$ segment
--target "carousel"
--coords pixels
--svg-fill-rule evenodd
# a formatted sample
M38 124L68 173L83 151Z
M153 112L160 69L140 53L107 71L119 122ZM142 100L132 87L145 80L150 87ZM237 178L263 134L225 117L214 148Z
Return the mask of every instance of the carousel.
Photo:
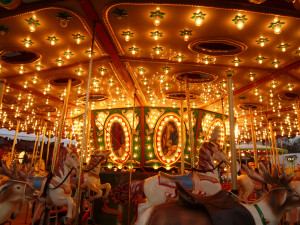
M258 225L299 224L297 208L300 204L300 178L295 155L284 157L282 138L299 136L300 126L299 83L300 79L300 33L297 29L300 24L300 0L282 0L159 0L119 0L0 0L0 137L0 224L33 224L171 225L180 224L215 225ZM286 169L285 157L289 163Z

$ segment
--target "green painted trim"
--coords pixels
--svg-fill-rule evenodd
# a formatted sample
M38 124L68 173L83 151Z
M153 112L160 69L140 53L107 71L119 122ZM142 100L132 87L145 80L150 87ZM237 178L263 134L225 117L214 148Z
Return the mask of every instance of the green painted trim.
M263 213L257 204L254 204L255 209L256 209L259 214L261 220L263 224L263 225L267 225L266 220Z

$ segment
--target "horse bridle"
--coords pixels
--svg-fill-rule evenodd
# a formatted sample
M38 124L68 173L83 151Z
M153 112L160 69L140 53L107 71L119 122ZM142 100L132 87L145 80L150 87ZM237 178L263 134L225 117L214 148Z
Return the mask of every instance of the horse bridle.
M211 169L207 170L199 170L195 168L192 168L191 171L194 171L202 173L211 172L215 170L215 169L219 169L219 167L220 167L222 163L226 163L226 161L222 160L218 163L218 164Z

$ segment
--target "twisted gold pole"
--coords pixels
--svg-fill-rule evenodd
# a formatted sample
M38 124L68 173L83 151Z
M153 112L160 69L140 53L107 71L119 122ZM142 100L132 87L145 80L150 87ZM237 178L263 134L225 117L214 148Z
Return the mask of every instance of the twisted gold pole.
M46 132L47 124L46 122L43 128L43 129L42 144L40 152L39 166L38 168L40 171L41 166L43 153L44 145L45 138Z
M190 155L191 159L191 168L194 168L195 164L195 159L194 144L193 129L192 124L192 120L190 104L190 97L189 86L188 77L186 74L185 79L185 85L186 97L187 103L188 119L189 127L190 145L191 151Z
M92 70L93 54L94 44L95 34L96 22L97 24L96 20L94 23L91 47L91 54L89 66L88 80L87 85L86 95L85 110L84 117L82 134L83 136L82 145L80 153L80 164L78 176L79 177L77 186L76 197L76 209L75 214L76 212L75 221L75 225L78 225L79 219L79 213L81 198L81 181L83 166L83 162L84 158L83 154L86 152L87 146L87 135L86 131L88 111L89 96L90 86L90 82Z
M235 132L234 128L235 124L234 111L233 99L232 82L232 77L233 73L232 72L228 72L227 76L228 80L228 94L229 110L229 114L230 122L229 120L230 130L230 139L231 159L232 187L232 191L237 191L237 176L236 157L236 153L235 136Z
M183 113L184 115L183 104L183 98L181 98L181 106L180 110L181 122L181 173L183 176L184 172L184 166L185 168L184 161L184 152L185 148L184 143L184 137L183 139L184 133L184 117Z
M20 119L19 121L18 119L17 124L15 132L15 135L12 148L11 153L11 160L10 158L11 162L12 162L14 158L14 154L15 146L17 140L18 130L19 132Z
M59 124L57 139L57 141L55 144L53 155L51 170L52 173L54 173L55 165L56 165L57 155L59 151L60 147L61 139L62 137L63 127L65 120L67 112L67 109L69 97L70 91L71 89L72 79L68 79L68 82L66 91L66 95L64 99L64 102L61 116Z
M253 111L252 107L250 105L249 109L250 119L251 127L252 141L253 145L254 157L254 162L255 168L258 168L258 161L257 163L258 158L257 154L256 139L256 135L254 126Z

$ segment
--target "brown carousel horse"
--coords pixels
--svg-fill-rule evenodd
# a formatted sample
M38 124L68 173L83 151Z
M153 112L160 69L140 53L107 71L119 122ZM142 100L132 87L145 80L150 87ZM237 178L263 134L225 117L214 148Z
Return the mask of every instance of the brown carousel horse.
M258 225L263 224L274 225L278 225L281 218L285 212L294 208L300 205L300 195L289 185L293 177L286 175L284 169L280 173L276 167L271 175L263 165L260 170L259 175L250 169L246 168L247 173L252 179L272 185L270 192L265 195L262 199L255 204L238 204L229 192L221 191L215 195L206 197L194 194L183 188L180 183L176 183L177 187L177 191L180 201L167 202L153 207L146 211L140 221L140 225L183 225L187 224L200 225Z
M220 149L219 145L213 142L205 142L201 147L199 151L199 157L197 172L192 172L186 175L180 176L176 175L172 175L160 172L158 175L153 176L141 181L139 180L133 181L131 185L131 190L132 196L136 196L138 192L143 191L146 197L146 202L143 202L138 205L138 209L137 218L136 224L140 224L139 219L146 210L152 206L166 202L169 199L176 198L175 190L176 186L175 184L175 180L179 180L194 193L204 195L212 195L216 193L221 190L221 185L218 178L218 168L214 162L216 161L220 162L220 164L224 163L229 164L230 161L224 153Z
M33 170L28 170L25 172L20 171L20 166L16 164L9 169L3 161L1 169L0 167L0 174L8 178L7 182L0 186L0 224L6 223L10 219L15 219L19 214L25 201L32 200L38 197L39 191L35 190L29 183L29 178L33 176Z
M238 187L239 197L244 200L247 200L250 195L254 193L259 197L263 194L266 190L265 186L266 184L256 181L252 179L247 175L246 171L243 171L240 176L237 177ZM258 159L259 166L261 162L266 168L269 168L270 159L266 156L261 156Z

